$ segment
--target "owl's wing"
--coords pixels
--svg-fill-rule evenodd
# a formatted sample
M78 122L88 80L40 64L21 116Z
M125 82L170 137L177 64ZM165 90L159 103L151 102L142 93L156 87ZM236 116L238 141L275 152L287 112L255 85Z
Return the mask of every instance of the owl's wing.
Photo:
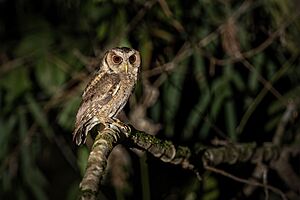
M120 79L118 74L112 74L106 73L102 75L100 73L94 77L87 86L82 96L82 101L77 114L76 117L75 129L73 133L73 140L75 140L78 145L85 142L85 138L88 133L93 127L101 122L95 117L99 111L101 112L102 107L107 104L113 98L114 94L118 91L119 87Z
M112 95L118 90L120 79L119 75L114 73L103 73L103 75L99 74L95 75L95 76L89 83L83 93L82 97L82 101L92 101L96 100L101 102L96 102L103 105L109 101Z

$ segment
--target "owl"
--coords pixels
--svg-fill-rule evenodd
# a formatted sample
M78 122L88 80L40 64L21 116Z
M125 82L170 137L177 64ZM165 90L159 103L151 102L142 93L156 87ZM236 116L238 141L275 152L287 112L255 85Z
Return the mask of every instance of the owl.
M102 59L99 70L87 85L82 95L82 100L76 116L75 128L73 134L73 140L79 145L86 142L87 135L92 128L99 124L106 125L115 121L118 114L124 107L136 84L140 70L141 60L139 52L133 49L125 47L118 47L110 50L105 53Z

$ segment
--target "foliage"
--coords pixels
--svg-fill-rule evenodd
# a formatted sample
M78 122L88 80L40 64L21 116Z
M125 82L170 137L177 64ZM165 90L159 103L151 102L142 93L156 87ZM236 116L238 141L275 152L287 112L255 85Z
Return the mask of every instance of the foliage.
M77 194L77 188L86 164L88 150L84 147L76 147L72 142L72 129L82 90L89 79L89 75L96 70L99 56L108 48L115 46L130 46L140 51L143 59L142 75L136 90L125 110L125 115L129 116L140 104L145 111L145 119L153 131L158 123L161 128L157 133L159 137L167 138L177 143L193 146L199 143L208 143L216 137L230 141L255 141L259 143L273 140L283 115L290 103L298 104L300 91L299 44L299 1L266 0L256 1L247 0L243 1L168 1L116 0L59 1L1 0L0 5L0 149L0 199L74 199ZM105 196L114 199L216 199L231 199L241 194L243 185L235 182L226 182L227 178L205 174L203 182L196 181L194 176L185 171L158 162L150 157L146 166L144 157L140 158L130 151L126 163L132 170L126 169L129 177L124 187L118 188L108 179L114 175L109 175L102 190ZM296 110L291 117L290 122L285 128L281 143L288 144L299 144L299 137L295 134L299 128ZM227 169L244 177L251 177L252 166L241 167L237 169ZM150 103L148 98L149 92L153 91L159 96ZM263 198L263 191L259 190L248 198ZM280 182L276 186L284 188L284 184ZM231 187L230 191L224 190L230 183ZM135 127L140 125L130 118ZM277 179L275 174L270 180Z

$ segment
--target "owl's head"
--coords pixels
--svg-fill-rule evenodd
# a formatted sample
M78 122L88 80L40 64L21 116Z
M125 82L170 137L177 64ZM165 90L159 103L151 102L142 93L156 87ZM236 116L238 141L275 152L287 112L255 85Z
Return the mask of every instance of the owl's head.
M141 64L141 60L139 52L133 49L125 47L117 47L112 49L107 52L106 53L103 60L103 64L115 73L137 75Z

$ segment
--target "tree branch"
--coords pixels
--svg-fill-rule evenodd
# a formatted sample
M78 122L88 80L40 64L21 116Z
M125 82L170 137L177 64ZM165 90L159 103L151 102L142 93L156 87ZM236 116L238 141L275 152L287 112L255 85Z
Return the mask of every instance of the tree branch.
M105 172L108 157L112 150L115 146L121 143L124 138L124 134L118 130L110 128L106 128L101 131L98 131L98 135L97 135L88 159L87 169L83 178L80 184L81 196L81 200L95 200L99 190L100 182Z
M242 162L259 163L268 163L277 161L280 157L282 149L270 143L265 143L259 147L254 143L234 144L230 144L222 146L198 146L192 150L187 147L174 145L171 141L161 140L156 137L135 129L131 126L129 132L123 132L120 130L113 127L106 128L102 131L99 131L89 157L87 169L83 179L80 185L80 189L82 193L81 199L87 200L95 199L98 192L101 180L105 170L108 157L113 148L118 144L122 144L129 148L137 148L146 151L161 160L161 161L180 166L185 169L191 170L196 173L197 177L200 178L199 173L200 175L201 170L206 170L210 167L226 163L231 165ZM274 189L268 186L268 189ZM259 183L258 185L265 185Z

